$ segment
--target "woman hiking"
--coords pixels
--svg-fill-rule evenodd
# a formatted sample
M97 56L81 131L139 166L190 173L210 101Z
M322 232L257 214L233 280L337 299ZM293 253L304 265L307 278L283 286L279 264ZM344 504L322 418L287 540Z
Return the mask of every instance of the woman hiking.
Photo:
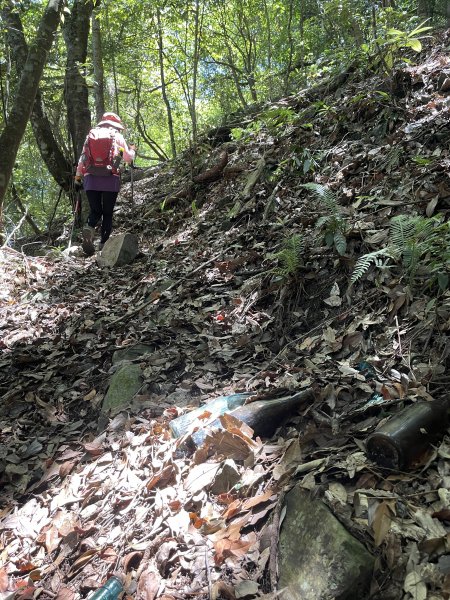
M102 118L98 125L90 130L85 142L78 164L75 177L75 186L79 188L83 185L89 202L90 212L87 223L82 232L82 247L85 253L89 256L95 253L94 243L95 229L101 218L101 236L98 250L102 249L104 244L108 239L112 230L113 211L121 184L119 167L122 160L130 164L135 158L135 146L127 144L122 133L125 128L119 116L111 112L103 113Z

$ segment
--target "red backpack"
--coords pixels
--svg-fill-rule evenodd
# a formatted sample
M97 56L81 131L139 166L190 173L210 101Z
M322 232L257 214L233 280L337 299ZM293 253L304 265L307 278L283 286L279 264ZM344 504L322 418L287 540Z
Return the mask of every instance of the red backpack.
M87 173L100 176L117 174L118 170L115 165L116 144L115 137L115 129L106 127L95 127L90 130L87 139L87 143L88 151L86 171Z

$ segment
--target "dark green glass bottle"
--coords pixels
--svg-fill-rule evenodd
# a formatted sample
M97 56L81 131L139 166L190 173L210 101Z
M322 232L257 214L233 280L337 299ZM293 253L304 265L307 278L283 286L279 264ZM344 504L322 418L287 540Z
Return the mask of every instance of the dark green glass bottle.
M91 600L117 600L117 599L123 590L123 586L121 580L117 577L113 576L88 599Z

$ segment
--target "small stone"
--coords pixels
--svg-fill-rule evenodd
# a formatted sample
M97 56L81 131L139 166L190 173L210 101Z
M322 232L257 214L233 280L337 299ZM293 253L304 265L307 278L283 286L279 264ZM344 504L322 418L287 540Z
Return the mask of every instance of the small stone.
M118 267L132 262L139 252L137 235L129 233L124 233L111 238L105 243L101 252L97 256L97 262L100 267Z

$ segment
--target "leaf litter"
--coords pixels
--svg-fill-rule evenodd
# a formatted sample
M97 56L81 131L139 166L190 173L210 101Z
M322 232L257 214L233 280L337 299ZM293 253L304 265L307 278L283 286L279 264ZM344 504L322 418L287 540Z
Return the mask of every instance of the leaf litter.
M131 266L101 271L92 259L74 258L55 253L33 258L10 248L1 248L0 467L0 598L83 598L116 571L124 573L127 596L148 599L271 597L271 557L277 537L272 527L280 497L294 482L322 497L347 528L368 546L378 559L371 587L371 598L450 598L448 435L409 472L382 470L367 458L363 442L379 422L408 402L446 395L450 304L448 292L435 295L424 284L413 291L398 268L369 270L365 279L349 288L350 273L358 254L384 246L391 217L415 209L427 215L448 213L448 139L437 80L448 59L433 48L420 65L408 67L414 88L395 103L380 102L375 91L383 81L349 81L340 91L340 123L329 112L317 110L306 91L284 101L313 124L311 129L292 125L275 133L265 126L242 142L227 142L228 162L220 179L187 187L189 177L183 160L151 169L135 186L135 215L126 205L131 190L124 185L116 228L139 233L142 254ZM170 419L219 395L242 391L253 392L252 400L287 395L313 386L316 401L285 421L270 440L259 438L232 419L223 418L221 432L209 432L203 445L193 453L183 438L174 441L169 430ZM99 424L99 412L113 370L112 355L140 343L149 351L132 359L142 370L144 384L125 411ZM313 179L339 193L339 206L348 223L346 252L341 256L325 245L314 225L324 210L300 184ZM286 236L300 233L306 240L297 276L284 280L276 271L278 253ZM315 174L284 170L275 184L269 170L292 160L299 143L307 147L321 167ZM198 160L199 172L212 167L223 150L220 146ZM331 107L336 99L325 90L322 97ZM435 90L425 100L423 88ZM161 198L171 199L161 211Z

